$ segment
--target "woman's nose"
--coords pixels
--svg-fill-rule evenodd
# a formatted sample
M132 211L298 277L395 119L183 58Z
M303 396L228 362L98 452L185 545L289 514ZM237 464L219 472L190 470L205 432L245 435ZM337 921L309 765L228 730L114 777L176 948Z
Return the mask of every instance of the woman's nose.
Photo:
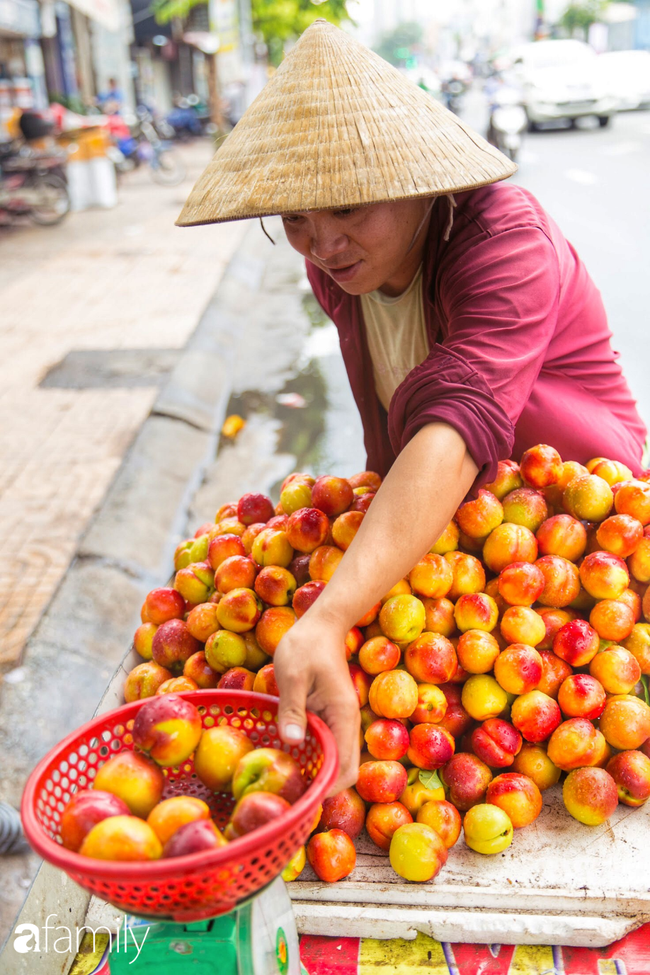
M334 227L322 228L313 234L310 245L311 254L319 260L326 262L336 255L344 252L349 245L349 241L347 236L339 231Z

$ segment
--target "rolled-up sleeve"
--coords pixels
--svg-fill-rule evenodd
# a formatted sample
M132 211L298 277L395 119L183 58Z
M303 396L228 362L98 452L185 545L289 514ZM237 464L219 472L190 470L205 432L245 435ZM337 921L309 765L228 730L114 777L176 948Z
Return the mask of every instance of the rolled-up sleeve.
M459 431L479 471L478 484L491 480L496 474L498 460L510 457L514 442L514 428L540 372L557 325L559 297L559 268L555 248L544 232L535 226L506 230L494 236L485 235L448 253L439 271L436 299L444 324L439 339L424 362L412 370L395 393L389 414L389 433L393 449L397 454L424 424L444 421Z

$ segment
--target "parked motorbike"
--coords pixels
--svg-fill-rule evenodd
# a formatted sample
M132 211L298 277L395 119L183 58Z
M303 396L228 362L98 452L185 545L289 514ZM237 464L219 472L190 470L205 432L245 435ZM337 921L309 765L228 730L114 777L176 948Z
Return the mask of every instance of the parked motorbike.
M7 217L26 216L39 225L54 225L59 223L70 210L70 200L66 183L61 173L65 172L61 155L57 152L41 153L24 146L18 150L11 144L0 146L0 212Z
M138 114L129 121L128 133L116 137L113 145L109 151L109 157L113 162L118 176L131 171L143 164L148 164L153 181L162 185L175 186L185 180L186 172L184 164L174 151L170 142L160 138L151 113L140 107Z
M528 123L526 112L522 104L519 92L512 88L504 86L496 90L491 98L490 115L487 137L488 141L515 162L520 149L524 133L527 129Z
M57 145L52 137L55 129L54 121L35 111L24 110L17 122L22 137L15 138L5 149L5 159L11 159L9 166L19 170L24 163L26 169L39 165L60 178L67 185L67 169L68 155L65 149Z
M194 137L213 134L215 128L212 122L209 107L196 95L192 94L178 100L174 107L166 116L164 121L172 130L175 135L171 136L181 141L188 141Z
M194 108L190 106L183 107L179 105L170 111L166 116L165 121L171 128L175 137L182 141L188 141L192 138L201 135L203 130L202 124Z
M152 124L160 140L165 141L171 141L175 139L175 130L166 120L150 106L140 102L136 108L135 112L139 122L148 122Z

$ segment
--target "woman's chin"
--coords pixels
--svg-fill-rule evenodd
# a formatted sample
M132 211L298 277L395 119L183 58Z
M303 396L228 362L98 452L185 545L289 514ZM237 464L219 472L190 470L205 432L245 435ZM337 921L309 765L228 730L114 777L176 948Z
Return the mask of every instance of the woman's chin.
M372 280L369 275L361 273L349 281L343 282L336 282L340 288L348 294L353 296L357 296L370 293L376 290L380 286L377 282Z

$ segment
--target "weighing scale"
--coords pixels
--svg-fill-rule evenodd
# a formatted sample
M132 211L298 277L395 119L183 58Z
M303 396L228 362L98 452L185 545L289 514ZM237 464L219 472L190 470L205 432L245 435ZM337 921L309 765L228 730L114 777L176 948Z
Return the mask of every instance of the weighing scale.
M272 883L228 913L209 920L185 924L157 921L128 916L125 921L128 938L122 929L110 955L110 975L124 975L128 973L176 975L302 975L308 975L299 960L299 942L291 903L283 880L278 876Z

